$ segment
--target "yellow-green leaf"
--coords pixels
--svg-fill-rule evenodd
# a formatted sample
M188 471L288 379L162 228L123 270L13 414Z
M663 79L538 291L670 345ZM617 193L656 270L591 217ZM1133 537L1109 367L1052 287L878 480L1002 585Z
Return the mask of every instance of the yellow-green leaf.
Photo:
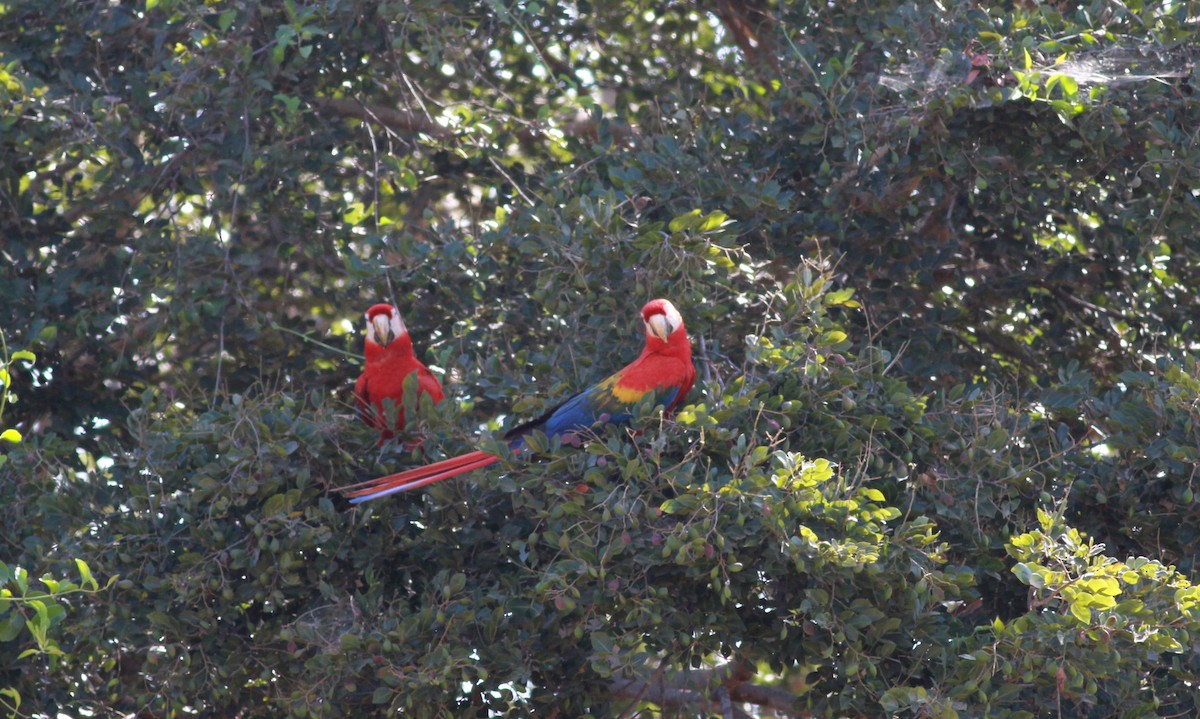
M81 578L81 583L86 586L90 586L91 590L98 590L98 584L94 578L88 565L83 559L76 558L75 562Z
M849 303L854 293L854 288L844 288L837 290L831 291L824 297L823 301L826 306L836 306ZM857 303L852 304L857 305Z
M18 430L10 428L3 431L0 435L0 440L6 441L14 444L22 442L22 435Z
M670 221L668 227L672 233L695 228L702 222L700 209L695 209L685 214L677 216Z
M705 232L716 229L720 227L727 222L728 217L725 213L718 211L714 211L703 217L699 227L700 231Z
M16 716L21 703L21 694L15 689L7 687L5 688L0 688L0 694L8 698L8 707L7 708L11 710L12 716Z

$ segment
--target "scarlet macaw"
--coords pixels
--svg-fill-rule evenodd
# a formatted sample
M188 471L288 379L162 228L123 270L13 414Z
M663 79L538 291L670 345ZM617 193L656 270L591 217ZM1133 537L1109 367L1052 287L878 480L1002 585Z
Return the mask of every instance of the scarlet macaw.
M411 339L397 309L389 304L376 304L366 311L365 368L355 384L354 391L359 418L365 423L382 431L381 443L393 436L393 430L403 429L405 422L403 402L404 382L409 375L416 373L418 394L428 394L435 404L444 400L444 392L436 377L415 357ZM385 399L391 399L397 413L395 426L387 426L384 404Z
M663 406L668 414L682 402L693 385L695 370L691 357L691 348L682 317L674 306L666 299L655 299L645 305L641 312L646 338L645 348L639 357L626 367L550 410L541 417L512 429L503 438L515 453L524 448L524 435L539 429L549 437L564 436L608 423L625 423L632 419L634 408L648 398ZM434 463L339 489L357 503L417 488L493 464L500 458L484 451L474 451Z

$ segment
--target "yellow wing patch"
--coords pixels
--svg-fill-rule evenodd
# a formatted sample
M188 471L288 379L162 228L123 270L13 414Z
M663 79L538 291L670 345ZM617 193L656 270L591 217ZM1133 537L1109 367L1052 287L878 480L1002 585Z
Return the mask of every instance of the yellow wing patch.
M597 394L604 393L615 399L622 404L631 405L641 401L646 395L646 391L628 387L622 387L619 382L619 376L612 376L597 384L595 388Z
M624 403L631 404L638 402L646 395L644 391L628 388L621 387L615 383L610 387L606 388L620 401Z

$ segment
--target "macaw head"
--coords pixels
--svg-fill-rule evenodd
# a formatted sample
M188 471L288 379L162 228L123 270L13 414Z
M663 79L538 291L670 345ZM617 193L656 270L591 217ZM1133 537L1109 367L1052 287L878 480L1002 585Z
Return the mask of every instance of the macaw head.
M401 336L407 335L407 331L399 312L394 306L386 304L376 304L369 308L366 313L367 326L366 330L368 343L374 343L382 347L386 347Z
M677 332L683 331L684 325L681 315L671 302L665 299L654 299L645 305L641 312L646 332L647 338L653 337L665 342Z

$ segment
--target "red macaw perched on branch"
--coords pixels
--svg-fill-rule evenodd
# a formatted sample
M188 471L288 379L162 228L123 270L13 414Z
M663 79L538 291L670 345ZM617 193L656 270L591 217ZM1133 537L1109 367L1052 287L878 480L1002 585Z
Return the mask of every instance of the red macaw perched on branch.
M668 414L682 402L693 385L695 370L691 357L691 347L681 315L671 303L664 299L655 299L642 308L641 314L645 329L646 343L641 355L626 367L588 389L572 397L537 419L514 428L503 437L515 453L524 447L524 435L540 429L549 437L564 436L607 423L624 423L630 421L634 408L649 397L663 406ZM417 488L496 463L500 457L481 451L474 451L456 457L339 489L357 503Z
M358 413L363 422L380 430L382 435L381 442L393 436L393 430L404 429L405 417L403 404L404 382L409 375L416 373L418 394L428 394L435 404L444 400L444 392L436 377L415 357L411 339L397 309L389 304L376 304L366 311L365 368L355 384L354 391ZM397 413L395 426L387 426L384 403L387 398L391 400Z

